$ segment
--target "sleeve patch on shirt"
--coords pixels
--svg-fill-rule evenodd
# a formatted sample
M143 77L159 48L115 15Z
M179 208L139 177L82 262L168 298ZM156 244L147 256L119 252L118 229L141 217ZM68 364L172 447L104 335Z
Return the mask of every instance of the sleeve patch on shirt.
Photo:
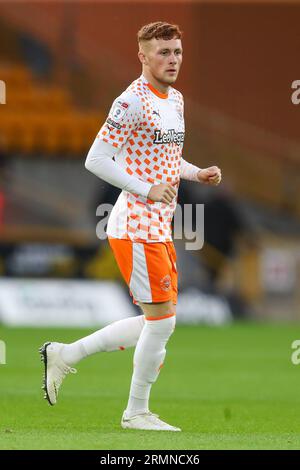
M115 122L115 121L108 117L107 119L107 123L114 127L114 128L121 129L121 125Z
M121 101L117 101L114 106L112 110L111 117L114 121L118 121L122 119L128 110L129 106L129 104L125 102Z

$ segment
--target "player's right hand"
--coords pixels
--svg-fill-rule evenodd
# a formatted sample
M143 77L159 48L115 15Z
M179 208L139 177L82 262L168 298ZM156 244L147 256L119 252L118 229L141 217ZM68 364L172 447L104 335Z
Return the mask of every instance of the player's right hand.
M148 198L156 202L161 202L165 203L170 204L176 195L176 191L172 185L170 184L161 183L156 185L152 185L152 186L148 194Z

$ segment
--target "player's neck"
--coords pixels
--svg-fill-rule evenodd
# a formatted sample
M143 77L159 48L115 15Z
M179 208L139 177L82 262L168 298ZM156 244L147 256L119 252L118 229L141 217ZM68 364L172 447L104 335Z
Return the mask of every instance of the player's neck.
M148 72L143 70L143 75L153 88L159 92L160 93L167 95L170 87L168 84L164 84L160 82L153 77L151 73L146 73Z

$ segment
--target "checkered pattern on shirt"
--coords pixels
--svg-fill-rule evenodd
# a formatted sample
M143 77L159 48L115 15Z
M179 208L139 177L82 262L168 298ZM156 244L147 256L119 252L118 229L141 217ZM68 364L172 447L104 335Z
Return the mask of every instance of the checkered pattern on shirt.
M116 99L109 114L110 118L113 113L114 106L117 101L128 103L128 109L118 124L122 127L118 130L107 122L103 125L98 135L99 138L121 150L116 157L116 162L124 167L127 173L152 184L165 183L170 183L178 190L180 179L180 170L182 146L174 143L160 144L152 143L155 137L154 131L159 129L164 132L169 129L162 129L160 119L153 111L160 111L158 104L153 98L153 93L141 77L131 84L125 92ZM128 238L134 241L171 241L171 223L176 207L177 195L171 204L159 203L135 194L124 191L126 198L126 209L127 215L125 224L124 217L114 217L116 226L108 234L120 238ZM181 93L171 87L167 100L172 99L174 113L183 113L183 99ZM119 197L114 210L124 215L124 198ZM175 131L184 131L184 120Z

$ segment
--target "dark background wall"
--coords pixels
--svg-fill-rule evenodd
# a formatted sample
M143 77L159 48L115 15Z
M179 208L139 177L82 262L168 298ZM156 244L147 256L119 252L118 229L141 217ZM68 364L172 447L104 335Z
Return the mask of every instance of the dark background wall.
M136 33L140 26L148 22L160 19L178 23L184 31L184 65L177 85L186 95L196 102L229 115L271 131L283 137L299 140L300 110L290 102L291 82L299 77L298 55L300 48L300 4L296 3L224 2L83 2L67 3L37 2L22 4L0 3L0 16L42 38L62 58L59 67L81 61L89 65L91 74L95 76L95 96L98 101L110 103L114 93L141 72L136 53Z

